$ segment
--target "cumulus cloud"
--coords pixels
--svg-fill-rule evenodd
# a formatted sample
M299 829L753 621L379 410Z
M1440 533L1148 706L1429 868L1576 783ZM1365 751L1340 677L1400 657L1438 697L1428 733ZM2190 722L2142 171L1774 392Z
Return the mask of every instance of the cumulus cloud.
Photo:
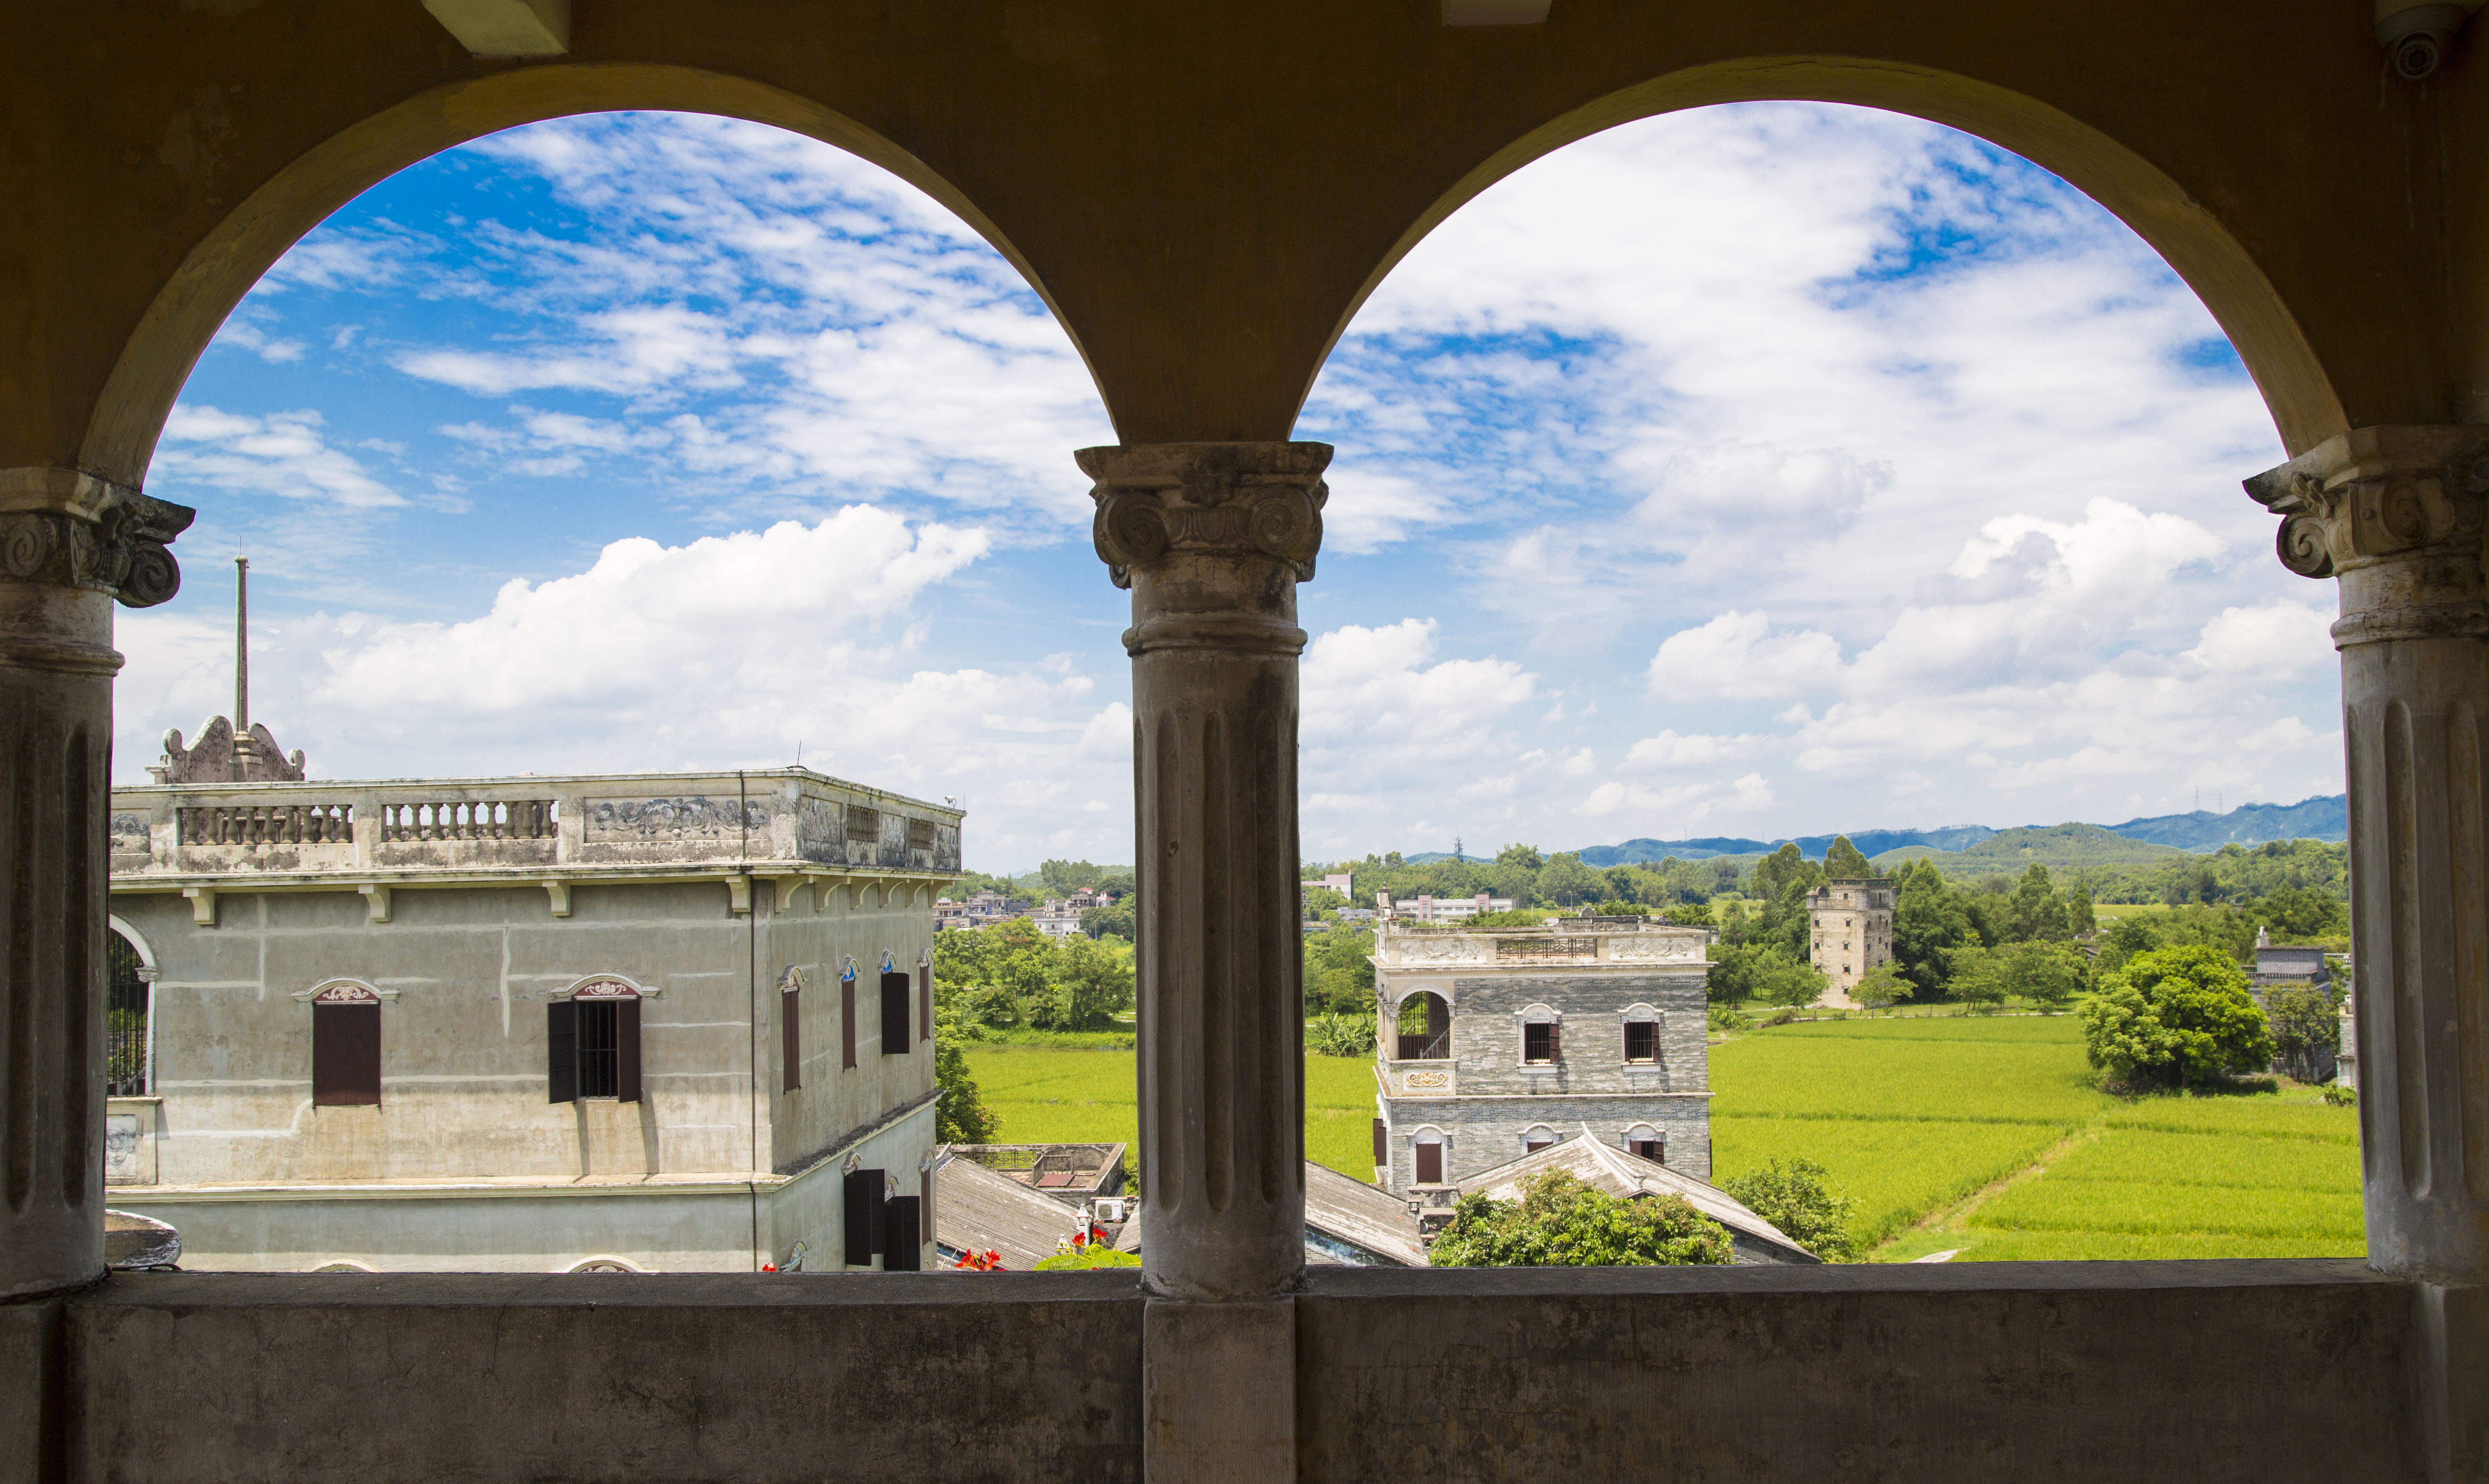
M1648 686L1654 694L1699 698L1759 699L1810 694L1836 681L1841 671L1840 644L1829 635L1815 631L1772 631L1768 614L1730 612L1697 627L1674 634L1661 643L1648 668Z
M406 499L375 477L352 455L328 443L323 414L314 409L257 415L228 413L207 404L178 404L168 419L157 456L156 469L181 481L237 493L268 494L293 499L316 499L354 509L404 505Z

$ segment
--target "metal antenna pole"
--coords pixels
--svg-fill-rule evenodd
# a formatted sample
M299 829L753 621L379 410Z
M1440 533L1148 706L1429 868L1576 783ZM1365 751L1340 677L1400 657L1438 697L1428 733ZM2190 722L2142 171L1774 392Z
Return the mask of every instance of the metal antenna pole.
M247 706L247 557L239 555L236 558L237 576L236 604L236 646L234 728L238 741L248 734L249 724Z

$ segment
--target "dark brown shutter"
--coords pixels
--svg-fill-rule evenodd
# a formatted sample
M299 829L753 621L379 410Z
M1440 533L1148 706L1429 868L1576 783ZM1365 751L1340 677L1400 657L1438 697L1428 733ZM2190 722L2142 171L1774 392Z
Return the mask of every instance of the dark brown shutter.
M886 1174L881 1169L867 1169L856 1172L866 1191L868 1255L883 1253L886 1247L888 1200Z
M791 1092L801 1088L800 996L798 991L782 991L781 1010L783 1077L783 1091Z
M908 1032L909 1002L911 986L909 975L902 971L887 971L881 975L881 1048L884 1055L906 1054L912 1049Z
M878 1188L878 1173L859 1170L846 1174L844 1186L844 1263L850 1268L870 1266L872 1254L872 1233L871 1209L873 1194Z
M843 979L841 983L843 1056L843 1069L853 1070L857 1065L857 1053L855 1003L856 984L852 979Z
M548 1101L554 1103L577 1101L578 1067L577 1011L575 1003L568 999L548 1004Z
M930 1239L937 1232L934 1212L934 1177L932 1171L929 1168L920 1173L920 1215L921 1227L920 1236Z
M1420 1143L1415 1146L1416 1159L1416 1183L1425 1184L1439 1184L1443 1183L1443 1146L1439 1143Z
M622 1102L642 1101L641 1001L633 996L615 1001L616 1061L616 1100Z
M920 1042L932 1040L934 1022L932 970L930 965L921 965L917 971L919 997L919 1017L918 1038Z
M887 1203L887 1245L883 1266L885 1271L916 1271L922 1269L920 1208L917 1196L892 1198Z
M313 1104L329 1106L377 1105L381 1102L381 1005L359 1004L320 1004L313 1007Z
M1388 1128L1385 1121L1377 1117L1372 1123L1373 1163L1378 1166L1386 1164L1388 1160Z
M1552 1022L1547 1026L1548 1047L1548 1060L1552 1063L1561 1061L1560 1038L1560 1024Z

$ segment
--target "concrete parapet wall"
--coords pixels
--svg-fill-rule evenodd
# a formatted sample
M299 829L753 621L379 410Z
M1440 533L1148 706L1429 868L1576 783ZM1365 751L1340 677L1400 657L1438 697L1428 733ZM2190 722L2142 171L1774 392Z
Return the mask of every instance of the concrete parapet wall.
M1997 1480L2388 1480L2421 1476L2414 1400L2418 1290L2352 1262L2192 1262L1689 1270L1316 1270L1295 1298L1300 1480L1583 1478ZM1140 1476L1143 1302L1130 1273L627 1276L128 1274L62 1301L0 1309L0 1394L19 1405L67 1377L37 1448L0 1461L0 1478L21 1476L30 1451L69 1458L74 1477L132 1481L633 1478L1126 1480Z
M1994 1481L1999 1480L2400 1480L2421 1476L2409 1416L2415 1290L2352 1261L1908 1265L1799 1268L1310 1271L1298 1302L1300 1481L1580 1479Z

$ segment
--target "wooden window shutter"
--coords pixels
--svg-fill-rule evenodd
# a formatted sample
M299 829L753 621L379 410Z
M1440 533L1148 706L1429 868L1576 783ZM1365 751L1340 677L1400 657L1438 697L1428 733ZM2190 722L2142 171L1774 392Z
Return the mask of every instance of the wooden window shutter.
M313 1006L313 1104L328 1106L378 1105L381 1100L381 1006L376 1003L320 1004Z
M801 1088L800 992L793 990L782 991L780 1012L782 1034L783 1091L791 1092Z
M578 1097L577 1034L577 1011L573 1001L561 1000L548 1004L548 1100L552 1103L575 1102Z
M641 1001L634 997L615 1000L616 1052L616 1100L620 1102L642 1101L642 1085Z
M920 1236L932 1234L935 1230L934 1208L934 1177L930 1168L920 1172L920 1218L922 1225Z
M1373 1163L1378 1166L1388 1163L1388 1126L1382 1118L1372 1120L1372 1134Z
M1560 1023L1550 1022L1547 1027L1548 1060L1554 1062L1561 1062Z
M886 1245L888 1205L886 1173L879 1168L858 1171L865 1186L869 1255L884 1253Z
M870 1207L873 1193L878 1190L878 1173L857 1170L844 1176L844 1263L849 1267L870 1267L872 1250Z
M934 1019L932 969L929 963L921 966L916 971L919 993L919 1017L918 1038L920 1042L932 1040Z
M853 1070L857 1065L856 1008L855 1004L856 985L853 979L843 979L841 983L841 1005L843 1054L843 1069Z
M883 1267L885 1271L917 1271L922 1270L921 1231L919 1199L913 1196L893 1198L887 1202L887 1244Z
M912 987L909 975L902 971L885 971L881 977L881 1048L884 1055L907 1054L912 1048L908 1032L910 991Z
M1415 1146L1416 1182L1419 1184L1438 1184L1443 1183L1443 1146L1439 1143L1420 1143Z

